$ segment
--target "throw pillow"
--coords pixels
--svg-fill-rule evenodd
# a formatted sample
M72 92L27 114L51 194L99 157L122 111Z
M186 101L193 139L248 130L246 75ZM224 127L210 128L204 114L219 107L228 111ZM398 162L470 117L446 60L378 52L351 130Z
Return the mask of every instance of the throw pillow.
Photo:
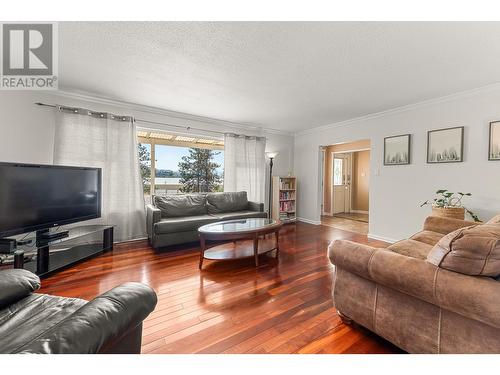
M207 215L206 194L191 194L189 195L176 195L154 196L153 201L155 206L161 210L161 214L163 218L174 217L181 217L192 216Z
M483 224L462 228L454 231L443 237L433 248L428 254L427 261L442 268L468 275L497 277L500 276L500 224Z

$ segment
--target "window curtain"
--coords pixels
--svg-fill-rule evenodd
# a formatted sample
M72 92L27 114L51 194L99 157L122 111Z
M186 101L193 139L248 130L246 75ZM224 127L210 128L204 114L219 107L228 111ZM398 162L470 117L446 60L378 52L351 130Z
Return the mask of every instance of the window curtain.
M262 137L252 137L227 133L224 138L224 191L246 191L249 200L257 202L264 202L265 196L265 153L266 139Z
M102 169L102 191L101 218L92 221L93 224L114 225L114 237L116 242L145 237L145 211L142 182L140 174L137 143L136 128L133 118L89 111L84 109L59 107L56 116L56 121L54 151L54 164L91 167L98 167Z

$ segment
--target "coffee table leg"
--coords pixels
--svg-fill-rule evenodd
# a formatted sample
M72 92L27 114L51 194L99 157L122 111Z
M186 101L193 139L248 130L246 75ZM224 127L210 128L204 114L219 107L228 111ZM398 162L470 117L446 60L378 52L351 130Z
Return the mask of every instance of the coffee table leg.
M257 267L259 266L258 253L258 245L259 239L258 235L255 235L253 241L254 252L255 266Z
M202 269L203 262L206 243L205 238L203 234L200 234L200 254L199 269Z

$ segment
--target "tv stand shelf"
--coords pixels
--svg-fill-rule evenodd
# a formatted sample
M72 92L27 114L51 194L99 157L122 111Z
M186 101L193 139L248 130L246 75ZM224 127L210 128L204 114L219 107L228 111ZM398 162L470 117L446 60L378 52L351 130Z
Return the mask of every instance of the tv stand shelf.
M13 254L0 254L0 267L8 266L16 268L23 268L31 271L42 277L73 264L104 252L113 248L113 226L101 225L85 225L66 229L68 233L64 237L44 240L35 237L23 239L23 243L28 242L27 244L19 246Z

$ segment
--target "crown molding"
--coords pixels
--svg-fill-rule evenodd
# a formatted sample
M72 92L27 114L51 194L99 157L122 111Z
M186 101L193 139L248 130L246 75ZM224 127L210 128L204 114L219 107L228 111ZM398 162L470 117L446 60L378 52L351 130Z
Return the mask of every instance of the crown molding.
M262 127L256 125L236 123L228 121L202 116L195 115L181 112L173 111L162 108L137 104L105 97L96 96L89 93L70 89L69 88L65 88L49 93L53 95L68 98L87 101L95 103L110 105L126 109L134 110L146 113L171 117L184 120L201 122L215 125L224 126L232 129L252 131L258 133L274 134L279 135L294 136L294 133L277 129Z
M195 121L227 127L232 129L252 131L252 132L296 137L355 124L359 122L370 120L430 106L476 95L486 92L500 89L500 82L498 82L476 88L418 102L386 110L365 115L346 120L328 124L321 125L295 132L291 131L286 131L249 124L236 123L228 121L169 110L162 108L137 104L109 98L96 96L89 93L65 88L51 93L52 95L82 100L102 104L112 105L117 107L134 110L142 112L171 117L184 120Z
M361 116L346 120L324 125L317 126L312 128L295 132L295 136L305 135L327 130L333 129L354 124L358 122L370 120L386 116L400 113L412 110L423 108L434 105L477 95L483 93L500 89L500 82L495 83L468 90L463 91L415 103L397 107L390 109Z

